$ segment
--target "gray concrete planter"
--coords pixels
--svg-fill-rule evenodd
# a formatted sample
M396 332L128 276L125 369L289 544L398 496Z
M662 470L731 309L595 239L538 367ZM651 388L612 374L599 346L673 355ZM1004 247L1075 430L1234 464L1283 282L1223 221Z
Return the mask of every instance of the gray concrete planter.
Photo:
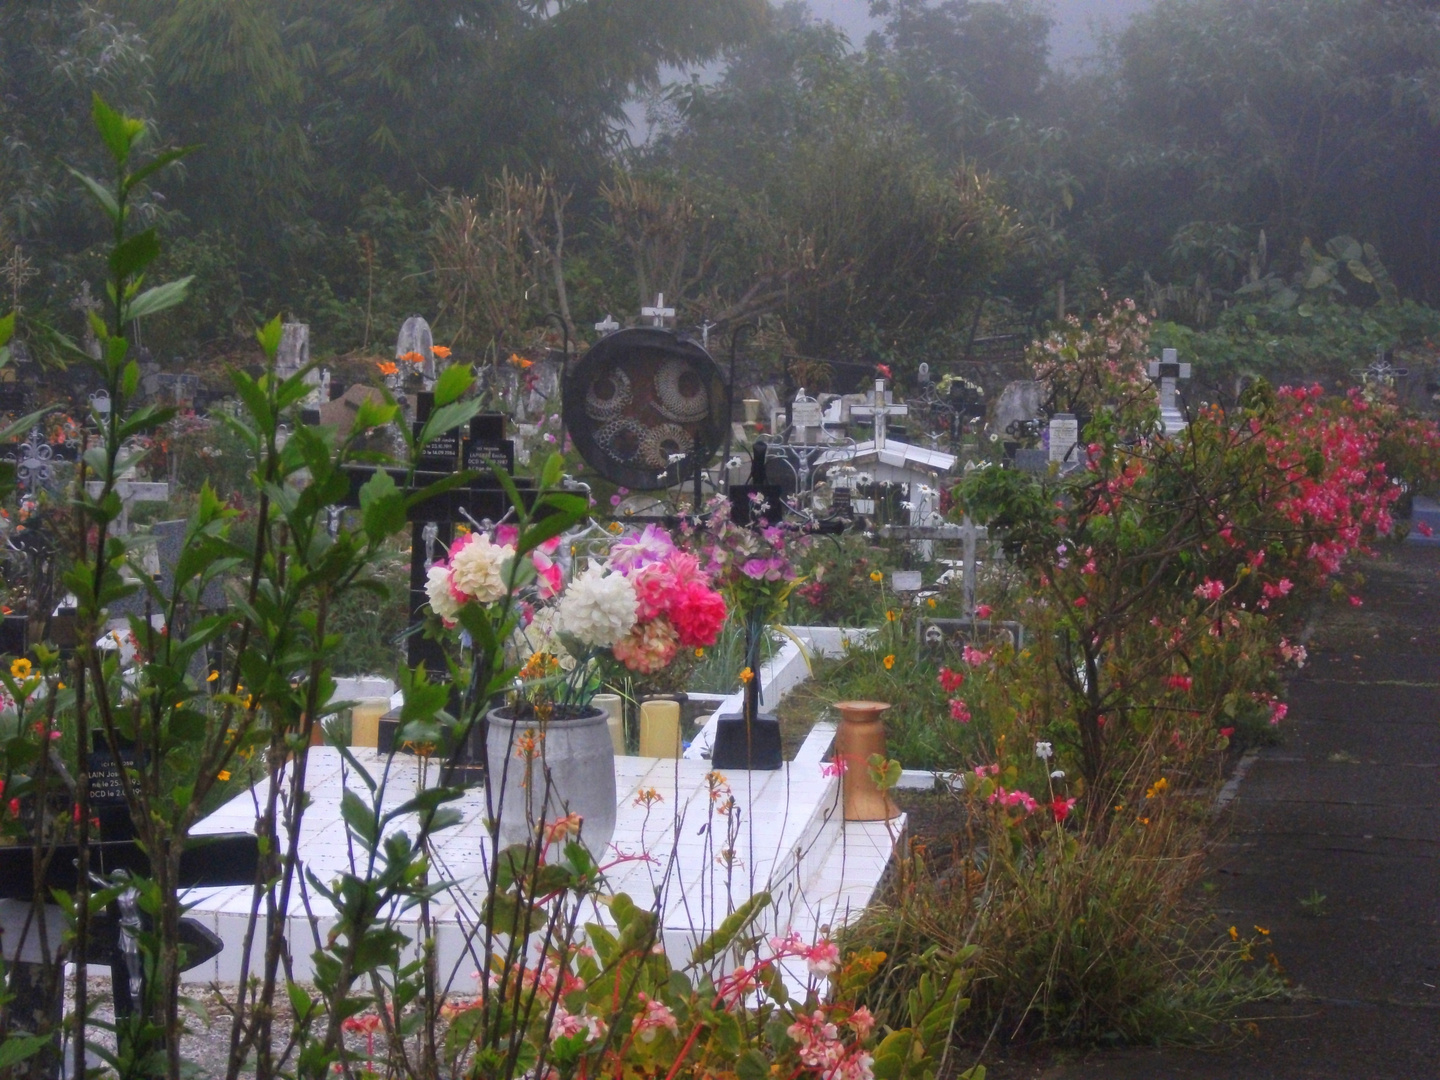
M594 707L579 717L552 719L543 723L532 717L514 719L508 707L489 712L486 748L489 776L494 789L489 804L499 815L499 841L502 848L534 839L542 822L547 828L570 814L578 814L582 821L581 840L599 862L614 833L617 812L614 754L605 711ZM561 838L546 857L555 858L564 842Z

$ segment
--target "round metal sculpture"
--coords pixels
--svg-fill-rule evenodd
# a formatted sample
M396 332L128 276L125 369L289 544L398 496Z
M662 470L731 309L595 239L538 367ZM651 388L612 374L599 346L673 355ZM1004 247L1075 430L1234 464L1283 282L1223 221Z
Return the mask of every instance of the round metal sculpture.
M586 462L606 479L634 490L658 490L692 475L698 463L707 463L724 440L726 421L727 390L718 366L701 345L660 328L633 328L610 334L590 349L566 376L563 391L563 421L577 449Z

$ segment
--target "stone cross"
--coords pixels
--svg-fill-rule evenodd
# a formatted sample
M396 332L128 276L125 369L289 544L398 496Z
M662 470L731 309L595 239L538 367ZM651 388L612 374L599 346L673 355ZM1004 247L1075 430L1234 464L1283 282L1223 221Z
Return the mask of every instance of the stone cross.
M395 358L402 373L416 368L421 377L423 390L432 391L438 377L434 352L433 334L427 321L419 316L411 316L403 324L397 339ZM418 364L414 361L417 355L421 358Z
M138 502L167 502L169 498L169 483L164 481L156 482L141 481L126 477L116 479L113 489L121 500L121 513L114 526L116 534L124 534L129 532L131 507ZM103 491L103 481L86 481L87 493L93 498L98 498Z
M659 293L653 306L644 306L641 310L642 317L651 318L653 327L662 328L666 326L668 320L673 319L676 313L674 307L665 307L665 298L663 293Z
M83 322L83 349L93 360L101 360L100 345L89 319L90 313L99 311L103 306L98 298L93 297L88 280L82 280L79 294L72 300L69 306L81 314Z
M1162 427L1165 434L1174 434L1187 426L1183 415L1177 407L1176 400L1178 381L1182 379L1187 380L1191 377L1191 364L1178 362L1177 349L1165 348L1160 361L1150 361L1148 369L1150 377L1160 381L1160 407Z
M603 337L607 336L620 328L619 324L608 311L604 319L594 324L594 329Z

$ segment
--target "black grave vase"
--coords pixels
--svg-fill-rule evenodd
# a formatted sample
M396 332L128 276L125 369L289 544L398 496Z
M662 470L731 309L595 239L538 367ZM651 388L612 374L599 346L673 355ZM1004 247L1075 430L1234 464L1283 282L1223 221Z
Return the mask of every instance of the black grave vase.
M712 751L712 766L716 769L771 771L778 770L783 764L779 721L775 715L760 713L760 647L766 627L761 621L752 618L746 620L746 666L752 675L743 687L742 710L740 714L723 714L717 719L715 739Z

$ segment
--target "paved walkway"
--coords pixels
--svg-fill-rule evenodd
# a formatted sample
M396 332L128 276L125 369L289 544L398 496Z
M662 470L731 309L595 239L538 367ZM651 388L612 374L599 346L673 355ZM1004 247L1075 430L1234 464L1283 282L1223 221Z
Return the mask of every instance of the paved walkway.
M1440 549L1404 547L1365 565L1364 608L1325 606L1310 646L1310 665L1292 684L1285 744L1262 752L1239 786L1226 843L1216 853L1214 902L1225 924L1268 927L1281 964L1297 986L1296 998L1259 1022L1259 1036L1224 1052L1134 1050L998 1063L992 1077L1055 1080L1252 1080L1427 1080L1440 1077L1440 699ZM1326 897L1316 918L1299 901L1316 895Z

